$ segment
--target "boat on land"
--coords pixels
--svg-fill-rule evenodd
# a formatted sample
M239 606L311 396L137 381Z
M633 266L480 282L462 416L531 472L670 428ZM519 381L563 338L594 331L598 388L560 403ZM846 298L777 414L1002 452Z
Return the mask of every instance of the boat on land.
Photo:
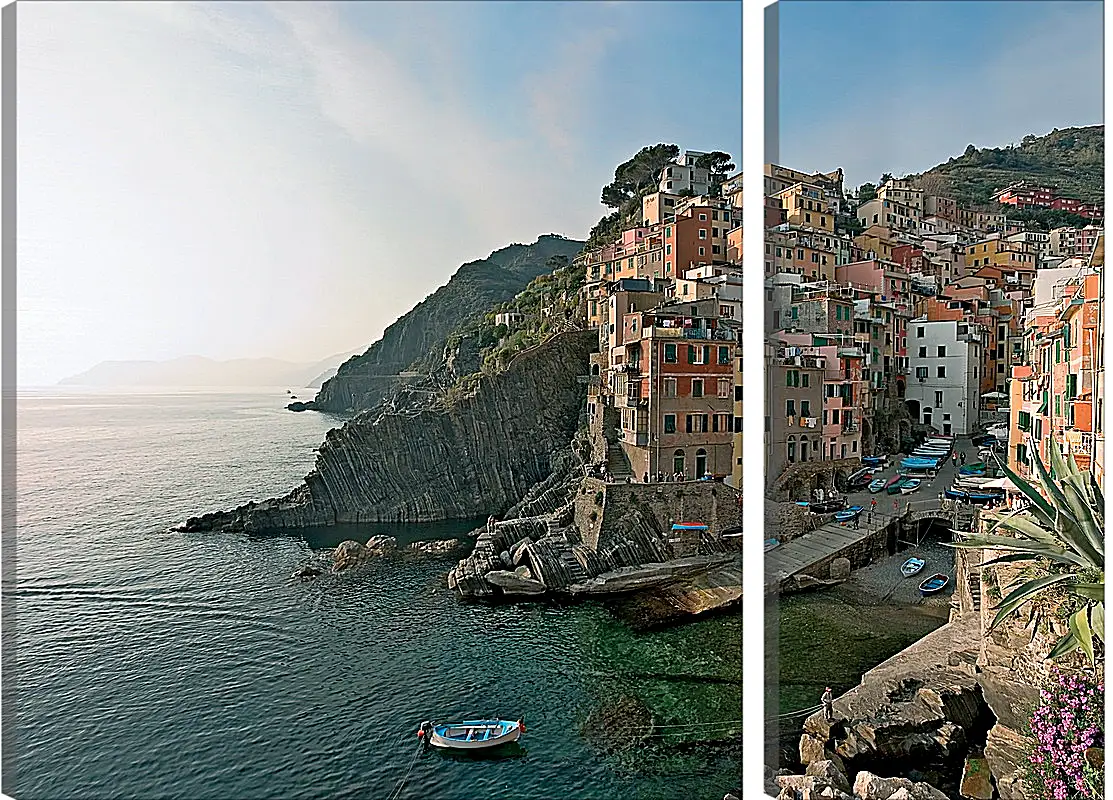
M841 522L851 521L860 515L864 509L864 507L859 505L855 505L849 507L842 511L837 512L834 517L836 521Z
M900 488L900 494L905 495L910 494L918 489L922 483L921 479L915 478L909 478Z
M925 596L937 593L943 590L949 581L949 577L944 574L938 573L926 579L920 584L919 588L921 595Z
M861 459L863 465L872 468L884 467L888 465L888 456L866 456Z
M914 470L927 470L936 469L944 458L926 457L907 457L900 462L901 469Z
M774 549L779 546L780 543L778 539L772 538L764 540L764 551L768 551Z
M901 475L898 480L891 483L887 488L887 494L892 495L903 493L903 489L908 483L912 479L906 476Z
M986 462L975 462L975 463L964 465L959 468L959 474L963 476L984 476L987 470Z
M923 559L913 557L905 561L901 568L902 575L905 577L909 577L919 573L924 567L927 562Z
M513 721L497 719L491 720L467 720L460 722L437 724L427 722L422 724L418 734L434 747L459 750L472 750L492 748L518 741L526 729L522 720Z
M877 478L870 482L867 489L872 493L876 493L882 491L886 486L888 482L888 479L882 478Z

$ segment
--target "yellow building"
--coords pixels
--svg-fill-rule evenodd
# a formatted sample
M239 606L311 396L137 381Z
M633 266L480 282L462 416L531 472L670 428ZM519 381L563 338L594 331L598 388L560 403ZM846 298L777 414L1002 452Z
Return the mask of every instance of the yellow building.
M834 233L834 216L824 196L823 190L814 184L799 183L773 195L781 202L786 214L786 221L793 226L820 230L830 233Z

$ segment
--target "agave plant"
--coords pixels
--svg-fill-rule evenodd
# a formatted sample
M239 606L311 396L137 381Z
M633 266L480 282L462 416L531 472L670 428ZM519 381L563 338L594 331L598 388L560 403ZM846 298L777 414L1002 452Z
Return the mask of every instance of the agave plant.
M1024 510L1012 512L996 523L985 535L963 534L963 540L951 544L955 547L989 549L1008 553L983 564L1034 561L1050 562L1049 574L1027 581L1012 589L996 608L996 614L990 626L993 630L1028 602L1056 586L1083 601L1083 606L1069 617L1069 630L1055 645L1046 658L1057 659L1080 648L1094 662L1094 637L1104 642L1104 502L1102 490L1092 472L1079 470L1073 458L1064 457L1057 446L1050 446L1050 472L1039 458L1038 450L1030 440L1029 444L1039 488L1021 478L998 459L999 466L1030 503ZM1011 535L995 534L998 529Z

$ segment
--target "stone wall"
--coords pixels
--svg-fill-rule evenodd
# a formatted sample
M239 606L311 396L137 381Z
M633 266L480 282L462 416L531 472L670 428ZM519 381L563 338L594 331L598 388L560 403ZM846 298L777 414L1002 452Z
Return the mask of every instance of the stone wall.
M599 508L594 501L595 493L602 490L602 482L588 480L584 484L588 491L577 500L577 526L583 534L585 543L595 549L604 549L627 536L630 519L640 519L666 537L675 522L701 522L709 526L708 537L718 542L723 531L741 526L741 491L715 481L695 481L671 483L631 484L613 484L605 487L602 509L594 523L590 519L591 510ZM683 557L696 553L680 552L673 557Z
M771 500L782 502L809 499L814 488L845 490L845 479L851 474L862 467L860 457L846 459L799 462L791 465L775 480L768 491L768 495Z

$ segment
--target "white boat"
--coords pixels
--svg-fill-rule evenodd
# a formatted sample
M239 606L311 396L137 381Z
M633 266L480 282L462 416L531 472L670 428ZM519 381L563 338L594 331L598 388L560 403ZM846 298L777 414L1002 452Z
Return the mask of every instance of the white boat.
M910 494L918 489L923 481L917 478L911 478L900 486L900 494L905 495Z
M909 558L901 567L902 576L909 577L918 573L922 570L926 563L925 559L913 558Z
M423 723L419 736L426 736L430 745L442 748L468 750L491 748L517 741L524 732L524 724L521 720L513 721L494 719L496 720L467 720L460 722L441 724Z

